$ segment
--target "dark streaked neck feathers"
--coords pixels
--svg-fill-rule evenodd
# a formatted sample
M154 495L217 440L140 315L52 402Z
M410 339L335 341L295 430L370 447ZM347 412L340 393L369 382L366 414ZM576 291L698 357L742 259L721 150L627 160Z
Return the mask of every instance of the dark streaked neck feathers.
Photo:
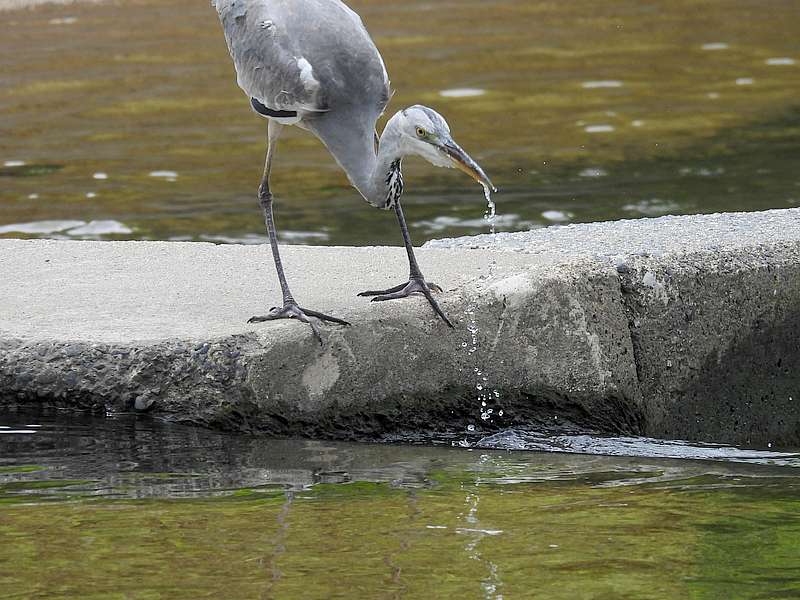
M385 181L387 190L385 209L394 208L397 202L402 195L404 183L401 168L402 159L398 158L391 165Z

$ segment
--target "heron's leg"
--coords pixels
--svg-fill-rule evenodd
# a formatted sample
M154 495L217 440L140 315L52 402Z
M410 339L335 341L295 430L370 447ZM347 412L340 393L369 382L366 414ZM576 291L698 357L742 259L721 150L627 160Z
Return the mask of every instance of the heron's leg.
M394 207L399 223L409 261L409 269L410 273L408 282L386 290L361 292L358 296L373 296L372 302L385 301L407 297L415 293L424 295L436 313L450 328L454 327L431 294L435 291L439 292L443 291L438 285L426 282L416 259L407 225L399 199L395 203Z
M286 279L278 245L276 229L272 210L273 198L269 188L269 181L274 151L283 126L273 120L269 120L268 133L268 147L263 176L258 192L259 202L263 210L274 261L283 297L283 308L273 307L268 315L251 317L248 322L255 323L281 319L297 319L310 325L316 338L322 342L318 326L309 318L311 317L344 325L350 325L346 321L317 312L302 308L298 306L291 293Z
M264 170L258 193L259 202L264 213L265 223L268 233L274 261L282 291L284 304L296 304L287 283L279 251L272 207L273 199L269 186L272 161L277 141L282 131L282 125L270 119L268 123L268 146Z

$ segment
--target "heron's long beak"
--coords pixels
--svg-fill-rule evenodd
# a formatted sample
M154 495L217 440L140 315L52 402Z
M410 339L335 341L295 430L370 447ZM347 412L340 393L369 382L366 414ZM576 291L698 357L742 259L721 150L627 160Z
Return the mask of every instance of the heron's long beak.
M464 172L478 182L486 186L495 193L497 190L483 170L454 140L448 138L440 147L453 163L455 167Z

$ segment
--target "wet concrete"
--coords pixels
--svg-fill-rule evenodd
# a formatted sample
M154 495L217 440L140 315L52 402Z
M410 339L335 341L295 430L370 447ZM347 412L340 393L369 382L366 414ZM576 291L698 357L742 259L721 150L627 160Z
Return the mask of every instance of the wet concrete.
M358 291L401 281L407 275L403 249L286 247L285 260L296 296L302 304L349 320L353 327L325 326L320 346L306 325L294 322L247 325L247 317L265 312L279 296L267 247L221 246L198 243L124 242L0 241L0 404L45 402L66 407L113 411L148 410L166 417L229 429L318 436L361 437L406 430L462 431L471 424L484 430L522 424L546 426L565 421L597 430L731 443L798 445L798 349L800 211L677 217L566 227L502 236L496 243L481 237L436 242L418 253L427 276L446 288L439 301L457 327L452 331L438 322L422 298L377 305L356 297Z

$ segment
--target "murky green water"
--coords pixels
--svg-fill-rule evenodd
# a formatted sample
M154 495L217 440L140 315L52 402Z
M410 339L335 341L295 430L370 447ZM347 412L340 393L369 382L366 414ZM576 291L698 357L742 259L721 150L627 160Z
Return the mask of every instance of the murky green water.
M717 460L706 461L448 448L345 444L232 436L129 417L99 418L6 412L0 416L0 584L2 598L402 598L710 598L788 598L800 596L800 456L711 449ZM683 453L710 451L684 446Z
M523 0L446 2L353 0L384 54L396 92L390 111L419 101L434 106L449 118L457 138L484 166L503 193L497 197L500 229L516 229L570 221L588 221L649 215L790 207L800 203L800 174L795 163L800 147L800 6L795 0L623 1L530 2ZM183 0L135 0L96 5L47 6L32 10L0 12L0 236L93 237L155 239L261 240L263 224L254 196L264 152L264 127L238 90L215 13L206 2ZM279 225L287 242L352 244L400 242L392 216L365 205L315 139L294 131L280 148L274 177ZM484 231L482 191L460 174L408 161L406 202L415 240Z

